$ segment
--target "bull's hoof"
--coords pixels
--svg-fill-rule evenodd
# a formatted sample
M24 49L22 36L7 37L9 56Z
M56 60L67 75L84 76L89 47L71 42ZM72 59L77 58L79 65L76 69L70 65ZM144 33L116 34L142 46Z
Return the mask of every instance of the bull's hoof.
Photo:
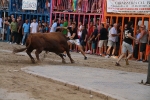
M63 62L61 63L66 64L66 61L64 60L61 61Z
M74 59L73 61L72 59L71 63L75 63Z
M33 60L32 58L31 60L34 65L35 61L34 58Z

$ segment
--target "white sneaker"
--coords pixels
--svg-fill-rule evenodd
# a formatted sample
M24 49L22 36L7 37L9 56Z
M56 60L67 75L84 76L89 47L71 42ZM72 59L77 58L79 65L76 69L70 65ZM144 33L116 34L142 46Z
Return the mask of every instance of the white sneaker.
M87 53L90 53L92 51L88 50Z
M12 42L9 43L12 44Z
M106 55L105 58L109 58L109 55Z
M111 56L111 58L117 58L115 56Z
M21 44L22 46L24 45L22 44Z

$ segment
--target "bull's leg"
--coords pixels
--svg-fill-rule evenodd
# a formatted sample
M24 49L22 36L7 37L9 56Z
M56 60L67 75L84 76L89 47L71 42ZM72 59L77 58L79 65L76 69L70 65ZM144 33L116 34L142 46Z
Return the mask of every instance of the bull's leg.
M62 63L66 63L66 62L62 54L58 54L62 59Z
M46 59L46 54L48 54L48 50L47 52L46 50L43 56L42 60L44 60L45 57Z
M39 62L40 62L39 55L42 51L42 49L40 50L41 49L37 49L35 53L36 57L38 61Z
M48 51L45 51L44 56L45 59L46 55L47 53L48 55Z
M71 58L70 52L69 54L69 48L66 52L68 57L69 57L69 58L71 62L72 63L76 62Z
M35 61L31 54L31 52L34 50L28 50L27 48L26 52L29 56L31 59L32 63L35 63Z

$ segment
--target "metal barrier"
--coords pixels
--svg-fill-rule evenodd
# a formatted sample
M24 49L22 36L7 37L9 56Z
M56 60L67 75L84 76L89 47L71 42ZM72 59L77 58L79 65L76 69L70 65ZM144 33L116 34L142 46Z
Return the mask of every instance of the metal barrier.
M74 12L78 11L76 12L83 12L98 13L102 13L102 10L103 0L53 0L52 6L53 4L53 10L56 11L63 11Z
M51 4L50 6L51 0L37 0L38 3L37 6L38 4L37 8L39 8L35 11L27 10L26 11L22 10L22 0L9 0L9 2L8 0L4 0L4 1L8 1L6 4L5 2L5 6L7 3L7 8L9 8L5 11L7 12L6 15L7 16L14 15L15 19L16 18L21 15L24 22L26 18L27 19L28 19L30 23L32 19L35 18L38 20L36 21L41 21L43 20L44 22L48 22L49 24L50 20L50 10ZM4 12L2 8L4 6L1 6L2 4L2 0L0 0L0 12L1 17L4 16ZM10 33L9 29L8 27L6 39L8 42L9 38L8 40L8 36Z
M121 33L122 33L120 37L120 45L121 45L122 44L123 34L124 28L126 23L127 25L128 21L132 21L133 22L134 34L135 37L137 29L137 25L145 24L143 25L145 25L147 30L149 30L150 28L150 16L148 15L128 15L114 14L107 14L106 17L106 23L112 24L115 23L121 23ZM119 53L120 55L121 51L121 46L120 46ZM133 45L134 47L134 43L133 41Z

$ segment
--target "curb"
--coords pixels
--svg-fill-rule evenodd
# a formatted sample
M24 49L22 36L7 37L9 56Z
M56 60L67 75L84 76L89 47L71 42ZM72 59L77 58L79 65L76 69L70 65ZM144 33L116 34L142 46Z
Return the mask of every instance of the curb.
M47 80L48 81L61 85L66 86L75 90L77 90L81 92L96 96L97 96L105 100L119 100L115 98L113 98L102 93L100 93L91 89L88 89L81 86L75 85L77 84L70 83L60 80L52 78L48 78L41 75L42 76L37 75L36 73L28 72L26 69L22 68L21 71L29 74L39 78L43 78Z

